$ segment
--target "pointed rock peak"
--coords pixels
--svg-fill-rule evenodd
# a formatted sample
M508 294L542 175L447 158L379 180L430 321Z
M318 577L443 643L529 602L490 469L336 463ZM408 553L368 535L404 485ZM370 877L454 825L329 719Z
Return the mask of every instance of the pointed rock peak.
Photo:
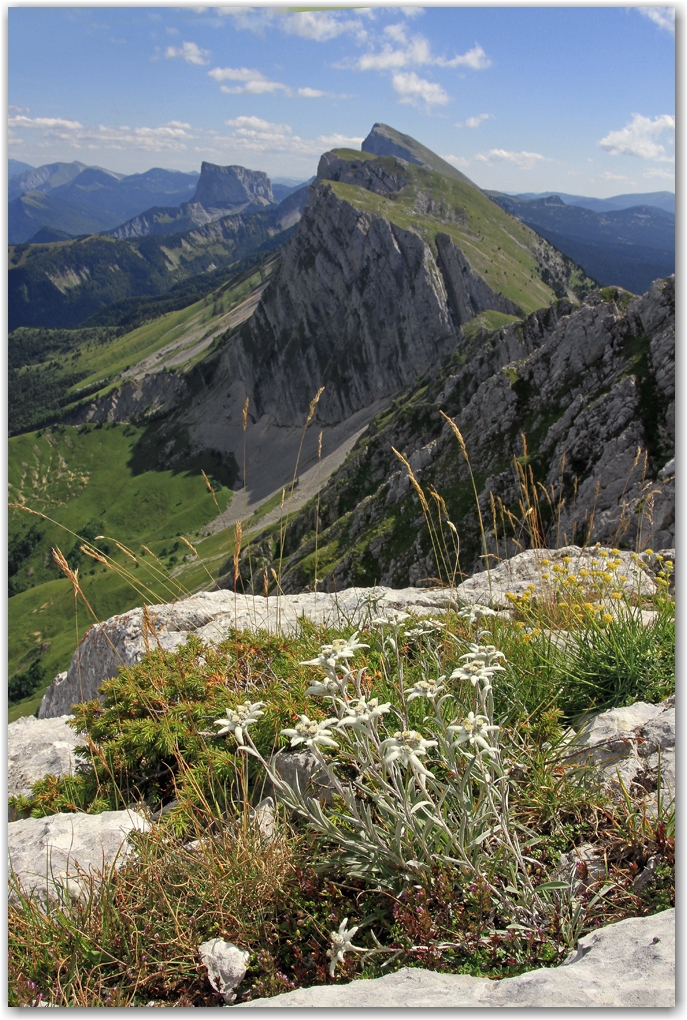
M267 205L275 202L269 177L265 172L251 170L238 165L224 166L203 162L195 194L192 201L199 203L206 208L230 208L240 205L252 204Z
M414 164L430 168L444 175L461 181L478 190L478 186L465 175L435 153L408 135L404 134L389 126L381 123L375 123L372 129L362 144L361 150L379 156L396 156Z

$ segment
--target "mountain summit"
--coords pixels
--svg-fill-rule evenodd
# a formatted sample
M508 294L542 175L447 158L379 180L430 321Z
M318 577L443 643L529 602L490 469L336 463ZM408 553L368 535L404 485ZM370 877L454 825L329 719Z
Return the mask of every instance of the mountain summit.
M417 165L432 169L446 176L453 178L469 185L477 190L481 190L475 183L445 160L410 136L406 135L387 125L380 123L375 123L371 131L362 143L361 150L377 156L395 156Z
M251 170L238 165L224 166L203 162L201 166L201 172L196 191L191 201L200 204L206 209L215 208L240 212L248 205L269 205L275 202L270 180L265 172Z

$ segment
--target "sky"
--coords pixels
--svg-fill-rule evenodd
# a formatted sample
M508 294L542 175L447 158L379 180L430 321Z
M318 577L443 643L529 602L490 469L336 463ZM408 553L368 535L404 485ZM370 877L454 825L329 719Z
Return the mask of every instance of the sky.
M345 7L309 9L266 7L51 7L11 7L8 32L9 156L37 166L48 162L77 160L127 174L158 167L198 171L202 160L266 171L272 177L304 180L315 173L320 154L339 145L358 149L375 122L387 123L433 149L482 187L514 193L552 191L596 197L674 189L675 67L675 10L667 7Z

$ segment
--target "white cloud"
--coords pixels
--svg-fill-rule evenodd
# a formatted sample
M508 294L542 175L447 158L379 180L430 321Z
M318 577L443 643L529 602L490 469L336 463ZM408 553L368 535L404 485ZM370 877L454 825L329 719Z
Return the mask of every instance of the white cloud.
M612 180L629 182L629 178L627 176L614 174L608 171L606 171L599 175L600 179L609 181Z
M262 34L266 28L276 27L287 33L318 42L325 42L344 34L352 34L360 41L364 41L367 34L360 16L372 16L372 11L359 11L357 17L351 17L349 12L325 11L306 11L294 13L276 8L234 7L220 7L215 10L221 16L233 17L236 28Z
M292 95L292 90L282 83L272 81L259 71L246 68L215 68L207 73L212 78L219 83L229 80L244 83L231 87L221 84L220 89L223 93L238 94L249 94L253 95L270 94L281 91L288 95Z
M381 51L364 54L355 61L353 65L357 70L389 70L415 66L433 65L452 68L465 66L477 71L491 66L491 62L482 47L478 44L464 54L449 59L432 55L429 41L423 36L418 34L408 39L403 23L386 26L385 33L392 38L400 47L396 48L390 43L383 44Z
M30 118L24 115L16 115L8 118L8 126L11 128L58 129L69 131L75 131L84 128L78 121L72 121L60 118Z
M417 105L423 100L428 106L447 104L449 97L441 86L421 78L413 72L407 73L400 72L393 75L392 82L393 87L400 97L399 102Z
M320 98L329 95L323 91L306 87L298 89L298 95L307 98Z
M478 154L474 157L480 161L489 163L498 162L509 162L521 169L532 169L542 161L550 161L550 159L540 154L526 151L516 152L499 149L493 149L485 154Z
M165 52L166 59L180 58L188 63L198 65L207 65L210 51L199 48L196 43L184 41L180 47L169 46Z
M638 12L651 20L660 28L674 35L675 33L675 7L639 7Z
M669 181L674 181L674 172L658 168L655 168L645 171L643 175L647 179L656 178Z
M349 148L360 147L365 138L361 137L356 137L344 136L340 134L334 134L329 136L318 136L318 141L330 148Z
M365 39L367 34L359 18L348 18L344 15L330 12L302 12L282 16L279 26L284 32L319 42L327 41L343 34L350 33L356 35L360 41Z
M675 118L667 114L658 116L653 120L636 113L631 116L633 120L620 130L609 132L598 144L612 155L632 155L647 159L660 160L671 159L665 155L665 147L655 140L665 132L675 132Z
M464 123L459 122L454 125L459 128L464 126L473 129L478 128L482 122L488 119L494 119L494 114L483 113L481 114L467 118Z
M41 131L41 145L53 144L57 141L68 142L72 148L108 148L112 149L135 148L151 152L171 151L184 151L193 137L193 129L189 123L173 121L157 127L145 127L132 128L126 125L115 127L100 125L90 128L86 127L79 122L60 118L30 118L23 116L9 117L8 124L13 145L21 141L16 132L28 129Z
M465 168L469 166L469 162L466 158L462 157L458 157L453 155L446 155L442 157L442 158L449 162L458 167Z
M487 69L491 65L491 61L481 46L476 44L473 48L462 55L457 56L450 60L446 60L442 58L437 58L434 62L441 66L452 67L465 66L477 70Z

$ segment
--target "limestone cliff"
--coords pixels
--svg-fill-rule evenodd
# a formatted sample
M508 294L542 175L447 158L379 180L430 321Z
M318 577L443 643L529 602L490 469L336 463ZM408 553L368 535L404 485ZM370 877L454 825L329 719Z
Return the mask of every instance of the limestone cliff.
M482 561L478 522L466 464L453 433L438 413L441 408L455 420L465 440L477 485L490 550L502 558L530 541L526 524L515 530L498 517L499 545L494 533L491 498L522 519L521 469L531 470L541 503L539 526L552 547L574 541L659 549L675 545L675 399L674 376L675 336L673 277L654 283L647 294L639 298L617 289L594 292L580 308L565 299L501 330L477 332L465 337L428 382L406 392L393 413L386 413L369 426L345 464L320 493L319 544L326 551L317 570L328 591L373 581L395 587L438 575L423 514L406 473L392 453L392 446L406 454L420 484L441 493L460 534L462 569L472 571ZM289 525L283 583L285 591L301 591L312 583L315 507L306 507ZM274 537L266 535L252 550L252 567L258 574L273 555Z
M275 204L270 179L265 172L251 170L241 166L220 166L203 161L201 167L201 172L195 193L191 201L199 204L206 208L232 209L238 206Z

